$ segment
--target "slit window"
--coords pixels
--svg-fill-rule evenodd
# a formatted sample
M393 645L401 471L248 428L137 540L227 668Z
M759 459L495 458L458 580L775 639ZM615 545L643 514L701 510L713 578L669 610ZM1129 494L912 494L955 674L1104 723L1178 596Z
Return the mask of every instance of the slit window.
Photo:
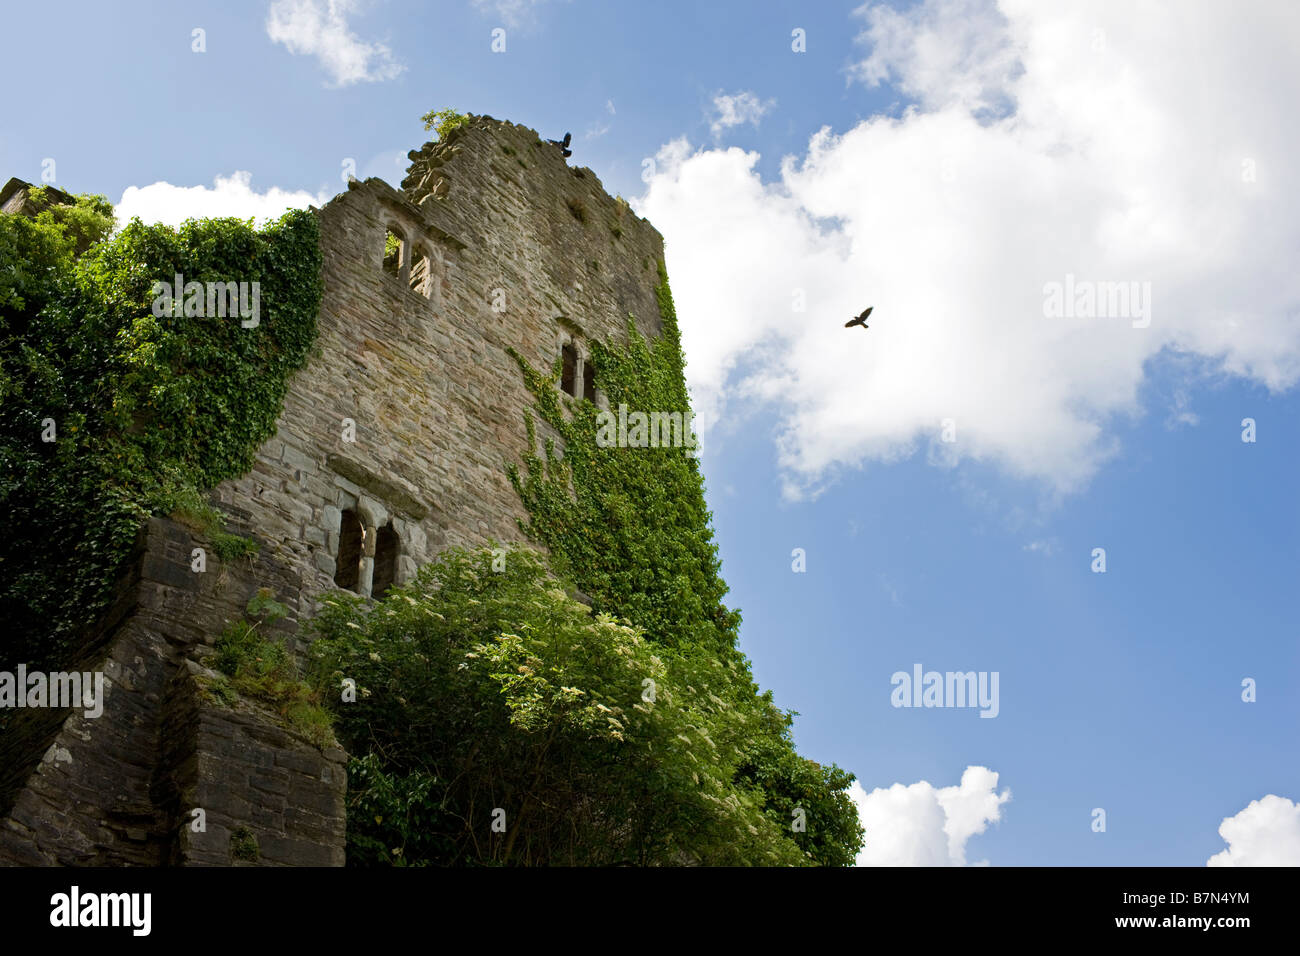
M385 235L385 240L383 262L383 268L385 272L395 277L400 277L403 251L403 241L392 229L388 229Z
M582 396L589 401L595 402L596 396L595 367L590 358L586 358L583 367L582 381L583 385Z
M360 577L360 566L363 550L364 530L361 522L355 510L349 509L342 512L340 528L339 547L334 582L337 587L357 591Z
M377 531L371 596L378 599L392 586L395 576L399 546L399 537L390 523Z
M565 393L576 397L576 383L577 349L571 344L566 344L562 347L561 390Z

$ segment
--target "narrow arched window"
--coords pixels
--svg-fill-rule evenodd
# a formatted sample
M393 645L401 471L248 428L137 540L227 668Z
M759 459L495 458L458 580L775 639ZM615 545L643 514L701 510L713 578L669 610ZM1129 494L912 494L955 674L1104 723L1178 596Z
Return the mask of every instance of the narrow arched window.
M390 522L378 531L375 550L371 597L380 598L394 582L399 546L399 537Z
M576 397L577 349L571 344L565 344L562 348L562 362L560 388L563 392Z
M403 255L404 242L394 230L390 228L386 231L383 258L383 270L392 276L400 278Z
M358 591L361 558L363 552L364 530L356 511L349 509L342 512L339 537L339 545L334 582L337 587Z
M583 382L582 397L594 403L596 399L596 392L595 369L592 359L588 355L583 364L583 373L582 378Z

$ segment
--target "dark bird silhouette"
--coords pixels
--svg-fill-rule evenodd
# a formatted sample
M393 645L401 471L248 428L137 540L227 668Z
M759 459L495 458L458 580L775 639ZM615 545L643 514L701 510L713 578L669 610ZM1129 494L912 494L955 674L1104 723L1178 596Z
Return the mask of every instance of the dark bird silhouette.
M874 307L869 307L855 318L845 323L846 328L861 325L864 329L869 328L866 324L866 320L871 313Z
M572 152L569 148L571 141L571 132L566 132L562 141L552 140L548 140L548 142L560 148L563 156L567 158L571 156Z

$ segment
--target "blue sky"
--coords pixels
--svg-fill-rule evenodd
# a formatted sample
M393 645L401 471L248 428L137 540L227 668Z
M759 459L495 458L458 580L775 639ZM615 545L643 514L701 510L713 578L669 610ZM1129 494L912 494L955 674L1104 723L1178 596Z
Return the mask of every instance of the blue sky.
M340 191L343 163L398 183L426 110L450 106L530 125L549 137L574 132L574 157L663 231L705 443L704 466L731 600L743 610L742 643L760 682L794 711L800 751L858 774L871 863L1178 865L1300 863L1300 659L1296 631L1300 342L1300 205L1294 187L1300 136L1290 130L1300 77L1292 55L1300 21L1287 4L1204 5L1181 17L1094 3L1063 10L959 0L863 7L850 3L356 2L277 3L51 3L7 23L36 37L63 23L56 59L43 41L8 47L0 77L21 94L0 123L0 173L38 181L51 158L60 188L122 196L140 186L130 209L161 220L200 208L259 215ZM892 674L925 670L999 672L999 710L892 707ZM1132 314L1051 318L1044 288L1065 278L1133 284ZM870 303L877 307L866 331L841 324ZM1244 678L1257 681L1257 701L1242 701ZM505 53L490 50L495 27L505 29ZM1106 549L1106 573L1091 571L1097 547ZM1244 418L1256 420L1256 441L1242 442ZM204 29L205 53L191 51L193 29ZM805 550L806 572L792 571L793 549ZM792 50L793 29L806 31L806 52ZM1106 810L1106 831L1093 832L1094 808Z

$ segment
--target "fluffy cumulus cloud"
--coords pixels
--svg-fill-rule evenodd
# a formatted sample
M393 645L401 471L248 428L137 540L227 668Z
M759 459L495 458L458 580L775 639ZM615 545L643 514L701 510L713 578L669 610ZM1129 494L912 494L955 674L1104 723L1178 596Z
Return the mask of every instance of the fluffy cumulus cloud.
M710 129L715 137L719 136L727 129L745 123L749 123L757 127L761 118L775 106L775 100L764 101L751 91L742 91L734 94L727 94L720 92L714 95L710 117Z
M854 89L887 82L910 104L895 116L875 115L844 131L821 130L767 182L757 173L757 153L669 142L637 210L663 231L701 428L733 423L761 408L776 421L777 456L791 497L815 494L844 470L926 451L937 465L980 459L1060 493L1080 488L1118 448L1111 425L1144 411L1138 397L1153 358L1174 359L1192 375L1235 374L1280 391L1300 377L1300 274L1292 261L1300 238L1300 193L1294 186L1300 129L1289 114L1300 95L1300 65L1288 39L1300 34L1300 4L1259 5L1246 17L1228 5L1200 4L1178 13L1156 6L928 0L902 12L873 7L857 11L864 59L852 72ZM869 304L875 307L867 330L842 326Z
M937 788L925 780L906 786L898 782L887 788L877 788L868 793L855 780L850 791L866 834L865 844L856 861L858 866L949 866L988 865L988 860L967 864L966 845L970 838L984 832L989 824L1001 821L1002 807L1012 797L1009 789L997 793L998 774L984 767L970 766L964 772L959 785Z
M217 176L212 187L200 186L185 187L159 182L142 187L131 186L126 189L114 210L120 227L136 216L146 223L161 223L176 226L188 218L232 217L244 219L252 218L259 223L268 218L277 218L290 208L304 208L310 205L323 206L331 197L324 194L315 196L304 191L287 191L275 187L261 193L252 190L250 172L238 171L227 177Z
M883 4L862 6L855 14L866 19L868 27L858 39L871 47L870 55L851 70L856 77L872 87L891 81L901 92L931 109L957 105L980 115L1005 112L1012 81L1023 68L1005 17L987 0L928 0L904 15Z
M353 32L347 18L358 10L357 0L272 0L266 25L267 33L273 42L283 44L290 53L315 56L329 79L330 85L339 86L392 79L406 69L395 60L389 48L383 44L364 41Z
M1206 865L1214 867L1300 866L1300 804L1279 796L1270 794L1252 802L1237 814L1223 819L1218 832L1229 847L1209 858Z

